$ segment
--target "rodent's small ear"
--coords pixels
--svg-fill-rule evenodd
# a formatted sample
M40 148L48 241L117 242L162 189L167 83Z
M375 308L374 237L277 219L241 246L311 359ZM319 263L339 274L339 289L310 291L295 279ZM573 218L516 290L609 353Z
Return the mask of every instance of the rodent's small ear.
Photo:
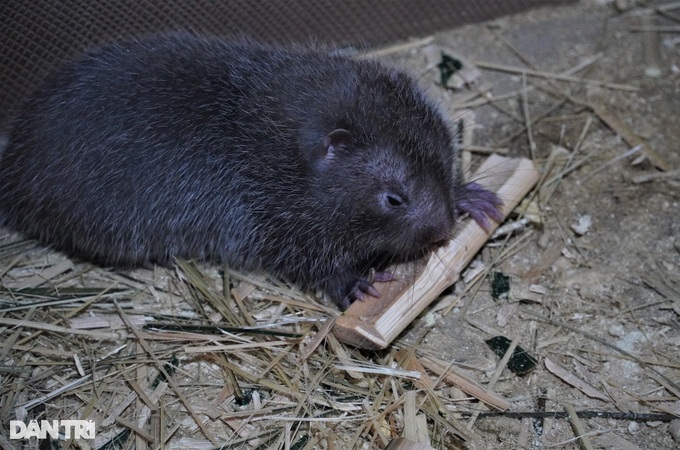
M352 145L352 135L347 129L336 129L328 134L324 139L324 146L326 150L325 160L329 160L334 158L338 150L343 149L349 149Z

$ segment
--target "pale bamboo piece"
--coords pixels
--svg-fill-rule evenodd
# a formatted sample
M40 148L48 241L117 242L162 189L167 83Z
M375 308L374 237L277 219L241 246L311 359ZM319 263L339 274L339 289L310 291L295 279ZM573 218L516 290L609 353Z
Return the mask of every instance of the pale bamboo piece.
M427 260L406 263L388 269L397 279L390 282L373 284L382 296L378 299L369 297L364 301L355 301L337 320L332 332L340 341L360 348L371 349L384 349L445 289L457 281L462 271L482 247L498 225L491 220L491 228L487 232L472 220L466 220L448 245L437 250ZM533 163L525 158L510 158L492 154L478 170L474 179L487 189L495 192L503 202L501 212L505 218L537 182L539 175Z

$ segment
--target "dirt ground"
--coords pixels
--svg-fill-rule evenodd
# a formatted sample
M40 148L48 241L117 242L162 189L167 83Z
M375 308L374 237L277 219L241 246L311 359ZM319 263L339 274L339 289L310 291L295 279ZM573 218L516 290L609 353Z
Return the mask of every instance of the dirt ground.
M181 282L190 276L166 269L119 272L98 268L26 242L14 234L0 232L0 272L3 289L26 287L92 288L92 298L54 305L49 312L29 308L2 317L2 426L13 418L45 418L57 411L107 422L94 449L144 415L144 405L163 395L146 386L162 362L178 356L177 386L169 385L164 415L147 411L155 428L168 427L167 448L213 448L184 408L187 398L205 425L228 448L380 448L403 430L405 418L396 414L369 421L355 414L400 407L399 395L410 386L401 379L356 378L328 369L339 360L390 366L392 351L416 343L419 355L435 355L482 386L488 386L501 360L484 342L498 334L514 340L538 361L536 369L521 377L505 369L490 389L507 400L514 415L481 415L471 422L470 413L490 410L449 383L435 391L450 414L471 427L472 434L467 442L452 438L433 412L427 418L433 448L504 449L671 449L680 447L680 424L667 416L680 414L680 180L677 174L644 182L638 176L680 169L680 39L677 33L660 33L661 76L647 77L643 33L634 30L641 24L642 7L621 13L612 6L583 2L575 5L546 9L436 34L430 47L419 46L383 57L418 72L454 119L467 110L474 116L473 149L494 149L532 159L541 170L551 167L550 155L558 155L532 204L534 219L504 242L503 237L489 243L481 256L487 266L510 277L510 295L494 301L487 278L471 289L462 280L414 322L392 347L382 352L360 352L329 341L318 347L324 358L295 365L302 350L295 345L279 355L274 344L266 349L266 363L246 355L199 358L181 351L200 340L155 341L151 331L141 335L158 347L152 358L149 348L111 339L111 334L135 325L112 320L122 310L136 320L207 317L213 320L218 313L193 302L202 289ZM481 68L473 84L449 91L433 85L438 76L425 57L434 47ZM335 410L305 422L282 419L287 413L303 415L324 403L308 393L303 407L295 393L300 380L313 379L317 365L325 371L324 389L346 389L359 399L325 394ZM331 308L311 306L282 315L298 335L313 336L319 321L338 313ZM234 406L235 391L226 372L263 397L253 402L278 418L249 422L247 410ZM277 306L252 311L253 322L272 323L304 296L279 285L275 288ZM46 327L27 330L9 318L77 328L76 319L92 320L107 316L107 327L82 326L82 341ZM261 302L274 298L258 279L230 280L240 294ZM572 407L577 413L606 412L606 417L581 417L582 432L574 431L574 422L564 417L538 417L541 412L561 414ZM208 279L203 296L230 284L216 267L200 266ZM153 438L135 430L137 437L115 448L159 448ZM589 60L591 64L572 75L591 82L558 81L553 77ZM130 402L132 410L115 410L117 403L139 391L148 393ZM544 73L537 76L498 70L503 65ZM631 130L646 146L623 158L637 143L622 130ZM284 437L270 442L261 437L270 429L278 429ZM340 416L359 421L334 424L317 418ZM5 290L0 297L7 306L22 300ZM677 23L657 13L657 25L677 27ZM120 353L121 359L105 367L107 355ZM360 398L366 394L381 401L367 406ZM425 411L427 398L419 390L418 406ZM93 293L109 288L121 290L104 295ZM262 373L262 378L248 378L247 371ZM680 20L680 9L667 12ZM211 407L195 406L205 399Z

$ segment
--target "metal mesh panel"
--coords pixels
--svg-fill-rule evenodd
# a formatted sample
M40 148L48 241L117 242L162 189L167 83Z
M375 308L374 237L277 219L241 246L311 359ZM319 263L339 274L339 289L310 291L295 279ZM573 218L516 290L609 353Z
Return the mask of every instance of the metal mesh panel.
M249 35L266 42L317 42L347 45L374 46L413 36L420 36L440 30L523 10L533 6L564 3L571 0L402 0L398 1L370 0L129 0L32 0L1 0L0 5L0 115L0 129L5 130L13 109L61 62L76 55L85 48L120 38L180 29L218 35Z

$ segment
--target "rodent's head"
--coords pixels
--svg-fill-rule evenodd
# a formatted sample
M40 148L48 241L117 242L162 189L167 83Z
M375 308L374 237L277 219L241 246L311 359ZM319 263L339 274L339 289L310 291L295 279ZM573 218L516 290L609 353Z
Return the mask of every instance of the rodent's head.
M367 253L377 253L406 258L419 255L427 249L447 242L454 225L454 212L452 167L444 159L413 150L398 148L396 142L373 143L367 146L354 141L351 133L344 129L337 129L327 135L326 140L327 155L319 165L314 188L327 204L333 205L341 228L337 234L346 236L348 240L359 242Z
M312 190L329 208L325 211L335 216L334 222L341 228L333 232L362 247L358 251L400 258L408 258L420 255L428 249L446 243L454 226L454 208L455 176L453 166L453 149L449 131L438 116L422 117L410 124L402 122L409 119L388 114L377 127L372 124L360 126L356 123L346 123L347 128L338 128L325 135L322 151L316 153L310 166L315 175Z
M344 236L367 253L378 253L400 258L418 255L427 249L448 240L455 222L455 188L460 182L454 170L454 151L451 133L438 111L423 95L410 77L398 71L384 68L374 63L361 63L354 79L344 79L334 88L329 90L334 96L324 98L316 107L316 114L304 125L303 140L308 169L312 172L311 194L327 206L326 212L333 215L332 224L342 227L333 234Z

